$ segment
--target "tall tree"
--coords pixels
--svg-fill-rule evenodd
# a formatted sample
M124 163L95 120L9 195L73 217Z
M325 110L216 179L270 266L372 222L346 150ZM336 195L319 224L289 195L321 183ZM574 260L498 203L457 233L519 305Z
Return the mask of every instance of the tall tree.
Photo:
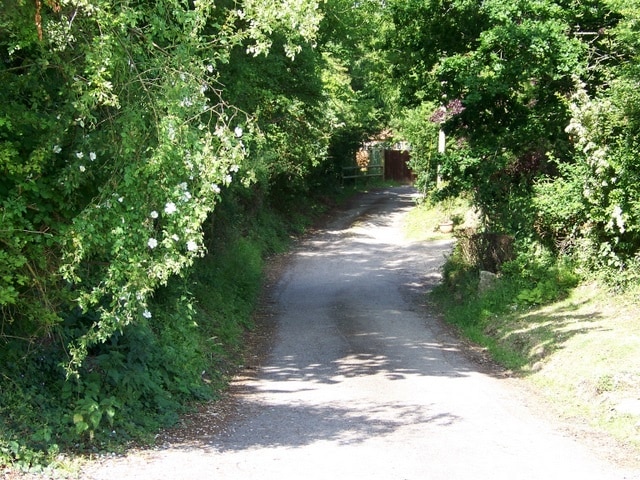
M535 178L553 169L546 152L565 151L570 147L565 128L569 120L566 98L574 89L572 76L587 73L587 44L576 34L579 29L578 18L587 9L573 10L559 2L520 0L516 2L493 0L481 2L452 1L426 5L398 0L392 3L396 28L393 37L394 45L412 61L406 74L399 71L401 80L410 87L403 97L409 103L424 99L434 102L436 108L429 120L440 123L450 138L448 154L443 157L441 174L446 180L451 194L464 190L473 192L478 206L482 208L489 228L530 232L533 220L530 205L531 188Z
M539 222L545 226L549 236L573 252L591 271L606 271L608 279L616 283L636 283L640 273L640 233L638 226L640 219L640 198L636 186L640 180L638 132L640 127L640 99L637 86L639 77L637 29L640 7L636 2L605 1L601 6L601 21L583 31L593 46L589 59L589 74L582 80L576 78L576 90L569 102L571 119L566 129L576 150L570 158L561 157L561 176L547 178L537 185L537 205L539 209Z

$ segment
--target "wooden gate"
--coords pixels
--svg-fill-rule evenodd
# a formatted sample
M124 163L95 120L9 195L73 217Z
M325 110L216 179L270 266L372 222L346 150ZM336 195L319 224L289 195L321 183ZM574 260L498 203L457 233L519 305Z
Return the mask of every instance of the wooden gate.
M384 150L384 176L385 180L392 180L405 183L413 182L414 178L414 175L407 163L410 159L410 155L408 151L392 150Z

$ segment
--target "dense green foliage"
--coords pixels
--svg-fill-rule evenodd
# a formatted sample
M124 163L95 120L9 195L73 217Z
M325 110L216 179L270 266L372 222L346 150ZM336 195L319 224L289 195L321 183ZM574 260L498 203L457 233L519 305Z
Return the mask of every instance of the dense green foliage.
M594 0L583 2L556 0L491 0L481 3L462 0L419 2L396 0L389 5L394 27L389 37L390 57L406 59L396 64L397 94L404 111L398 118L399 130L417 146L412 161L422 188L438 198L465 193L472 194L482 218L481 230L514 235L520 255L544 250L554 256L572 254L583 274L598 272L619 285L638 280L640 243L637 227L640 213L637 115L638 107L637 28L640 9L636 1ZM447 136L446 153L436 152L437 132L441 128ZM444 182L436 186L437 173Z
M311 193L336 187L338 167L370 132L380 129L376 96L365 92L367 80L359 52L375 38L365 3L360 10L345 2L247 0L243 2L92 0L7 0L0 12L0 115L0 361L4 367L0 381L0 464L14 461L26 467L73 444L91 448L136 438L173 419L186 402L215 395L250 319L259 284L263 257L278 249L287 229L298 228ZM328 19L340 17L340 26Z
M640 4L621 0L393 0L386 2L244 0L240 2L168 0L5 0L0 16L0 355L4 370L0 380L0 462L18 461L27 466L73 443L90 448L125 440L172 420L184 402L213 395L247 323L259 281L262 257L276 249L283 235L282 217L294 228L310 196L335 191L341 167L368 137L391 125L399 139L410 141L418 189L438 199L466 195L479 210L481 232L514 238L513 251L493 264L518 288L507 293L528 304L552 300L576 282L573 270L584 276L598 272L617 286L637 282L640 272L640 245L638 36ZM484 266L454 259L447 269L445 288L470 284L456 280ZM446 152L437 149L440 132L446 136Z
M69 357L59 343L76 338L81 326L95 320L91 315L77 311L54 331L60 337L36 342L14 342L4 339L2 388L0 392L2 419L0 426L0 458L23 467L38 466L73 444L89 451L115 448L130 441L144 440L161 426L170 425L189 402L214 398L237 362L241 361L241 346L246 329L252 327L252 311L261 286L263 256L284 249L293 225L265 210L252 217L239 200L228 197L216 212L215 220L218 225L215 234L207 237L207 248L213 252L197 262L180 276L175 276L150 299L149 308L155 312L153 317L127 326L104 342L92 347L74 381L65 381L64 367ZM241 235L237 231L247 231L251 234Z

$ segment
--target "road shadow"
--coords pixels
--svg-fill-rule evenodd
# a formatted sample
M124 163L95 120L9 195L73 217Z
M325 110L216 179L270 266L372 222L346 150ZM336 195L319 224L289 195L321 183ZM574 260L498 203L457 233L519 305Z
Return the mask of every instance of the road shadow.
M245 407L251 412L249 429L244 429L242 423L233 431L203 441L219 451L233 451L257 448L291 447L296 448L319 442L331 442L340 446L359 444L372 438L390 435L398 429L411 424L411 428L428 431L453 425L459 418L447 413L429 412L424 405L413 405L389 403L381 403L360 409L328 405L313 405L267 404L244 398ZM279 423L273 423L274 418L280 419Z
M504 316L505 320L500 323L496 323L487 328L487 334L498 339L501 344L514 351L520 352L525 363L523 368L517 372L518 376L527 376L537 372L544 360L555 352L563 349L575 336L588 335L598 332L602 333L613 331L603 320L607 317L597 310L584 311L583 307L586 302L569 304L564 301L559 302L541 307L534 307L522 312L517 312Z

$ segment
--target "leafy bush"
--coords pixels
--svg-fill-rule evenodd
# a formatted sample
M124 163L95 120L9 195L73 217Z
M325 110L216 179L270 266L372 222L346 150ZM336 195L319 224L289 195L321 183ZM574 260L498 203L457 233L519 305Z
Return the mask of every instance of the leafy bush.
M473 5L465 1L420 3L397 0L389 4L395 28L388 32L390 44L396 49L391 56L404 55L402 69L396 69L399 102L410 107L399 124L416 145L414 162L420 189L433 190L437 163L448 196L471 191L482 214L485 230L509 233L520 240L541 241L557 254L575 254L584 270L599 271L599 277L619 286L637 280L640 245L640 201L638 196L640 107L637 27L640 14L637 5L617 0L607 0L596 5L573 3L571 8L556 0L510 2L503 0L492 0ZM445 155L434 155L436 140L433 121L448 135ZM468 16L449 28L450 11L464 11ZM465 24L464 36L449 35ZM426 115L425 108L434 110Z
M91 451L116 448L131 441L144 441L160 427L172 424L187 404L216 396L239 361L244 334L252 325L252 314L261 286L264 256L282 249L288 239L288 220L266 211L250 216L241 214L242 207L231 198L226 212L236 220L223 230L219 221L216 238L207 241L212 253L199 260L182 277L174 277L148 301L151 318L124 327L105 342L93 346L76 375L67 380L63 366L66 360L63 346L97 320L96 316L75 310L67 315L52 337L39 345L5 339L0 359L5 367L0 383L0 464L36 469L49 462L60 452L81 449Z
M495 335L494 326L500 323L500 319L509 316L513 311L550 303L565 297L571 289L578 284L579 278L570 262L558 261L553 253L540 246L532 245L528 248L520 248L521 252L515 259L502 264L500 273L490 287L479 290L479 269L477 265L470 264L460 248L456 247L453 253L443 267L443 282L432 292L432 297L443 313L447 321L460 329L467 338L487 348L494 358L508 368L520 368L528 362L527 354L508 344L503 344Z
M538 305L550 303L564 297L570 289L575 287L581 279L575 270L575 265L566 257L558 259L553 252L539 245L533 244L528 250L520 254L517 259L503 264L501 270L504 276L518 287L518 292L516 298L518 305Z
M409 165L416 177L414 183L419 192L426 196L436 184L438 156L437 152L438 142L438 125L432 122L425 121L435 109L435 105L429 102L425 102L413 108L407 108L395 122L396 136L410 143L411 147L411 155Z
M499 274L494 285L485 291L479 291L479 266L469 262L469 257L458 244L443 267L443 283L435 289L435 296L441 304L446 305L447 314L454 323L466 325L481 325L483 317L500 314L510 309L550 303L563 297L580 282L580 277L575 271L575 266L568 260L557 260L552 252L539 245L532 244L528 249L521 248L521 252L515 259L502 263Z

